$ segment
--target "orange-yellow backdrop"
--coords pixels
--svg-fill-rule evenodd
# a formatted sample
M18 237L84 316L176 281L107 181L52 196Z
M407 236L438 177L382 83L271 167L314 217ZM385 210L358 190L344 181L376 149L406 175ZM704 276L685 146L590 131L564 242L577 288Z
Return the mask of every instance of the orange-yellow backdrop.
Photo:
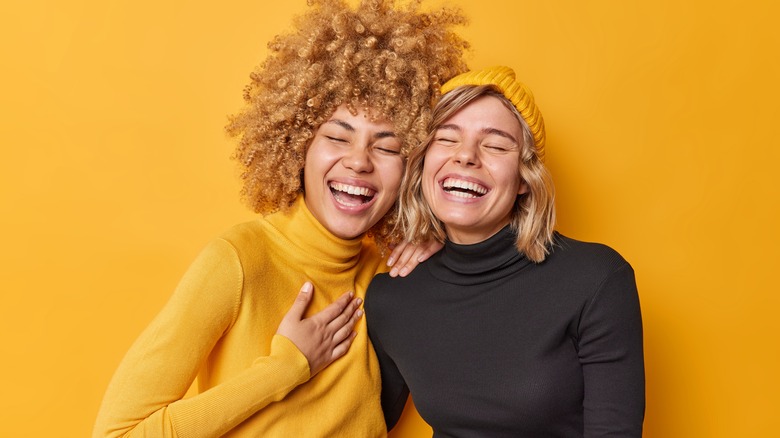
M608 243L620 251L636 268L644 316L647 378L647 437L763 437L775 433L780 397L778 250L778 109L780 72L778 10L770 0L716 1L657 0L650 2L596 1L454 0L472 19L463 33L473 44L470 66L512 65L535 92L549 127L548 160L559 191L559 229L570 236ZM236 171L228 158L232 145L222 132L228 114L238 110L249 71L265 55L267 40L286 28L292 15L305 9L305 2L116 0L14 0L4 5L0 26L0 145L0 223L4 232L0 249L0 422L3 436L88 436L105 386L130 343L164 303L184 269L205 243L230 225L253 216L238 203ZM430 431L418 418L408 414L394 436L423 437Z

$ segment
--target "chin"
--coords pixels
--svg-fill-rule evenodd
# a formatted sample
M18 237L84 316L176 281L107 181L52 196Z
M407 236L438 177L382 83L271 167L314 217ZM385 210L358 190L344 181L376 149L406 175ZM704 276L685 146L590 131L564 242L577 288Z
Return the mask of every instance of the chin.
M343 223L343 222L339 224L339 226L334 228L330 230L332 234L339 238L346 240L354 239L359 237L366 233L370 227L366 227L365 225L355 225L353 226L348 223Z

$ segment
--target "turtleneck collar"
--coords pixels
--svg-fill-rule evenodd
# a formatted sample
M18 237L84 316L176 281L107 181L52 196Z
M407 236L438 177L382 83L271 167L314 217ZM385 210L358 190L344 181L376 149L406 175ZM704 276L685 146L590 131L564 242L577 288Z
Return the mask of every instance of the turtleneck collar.
M300 254L309 259L314 259L324 266L331 266L340 270L350 268L356 264L361 254L363 235L352 239L342 239L334 235L321 224L312 214L306 206L303 195L299 195L289 210L280 212L265 216L265 220L279 231L280 235L289 242L291 249L295 248L295 253Z
M448 240L441 252L427 263L432 274L440 280L453 284L470 285L494 281L518 271L532 262L519 252L515 246L516 234L507 226L486 240L475 244L465 245L455 243Z

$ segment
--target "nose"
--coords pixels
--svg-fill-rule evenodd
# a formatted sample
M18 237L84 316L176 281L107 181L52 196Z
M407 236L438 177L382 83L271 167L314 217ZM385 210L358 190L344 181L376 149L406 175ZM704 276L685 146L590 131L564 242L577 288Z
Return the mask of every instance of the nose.
M469 167L477 165L479 160L478 161L477 145L471 142L463 142L453 154L453 162L460 165Z
M347 152L342 160L342 164L348 169L349 169L356 173L370 173L373 169L373 164L369 152L370 145L366 144L360 145L355 143Z

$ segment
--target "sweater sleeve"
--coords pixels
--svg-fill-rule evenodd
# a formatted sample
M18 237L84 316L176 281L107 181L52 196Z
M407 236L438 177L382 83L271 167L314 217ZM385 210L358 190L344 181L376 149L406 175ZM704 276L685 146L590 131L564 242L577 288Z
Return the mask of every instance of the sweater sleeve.
M251 366L233 378L191 398L183 399L202 365L217 342L235 320L240 303L243 286L243 270L235 248L225 240L217 239L205 248L185 274L168 303L134 343L122 361L110 383L99 411L93 433L94 437L142 436L165 437L212 437L222 435L271 402L279 400L310 377L307 359L288 339L278 335L273 338L269 356L257 358Z
M404 409L409 393L408 387L403 377L392 359L385 350L377 334L376 321L369 316L373 310L371 308L374 303L371 299L367 299L366 305L368 333L379 363L382 383L381 398L381 403L385 419L386 425L388 431L393 428L399 419ZM376 285L372 284L367 292L367 296L370 296L372 289Z
M641 438L645 404L644 370L641 314L633 271L628 263L624 263L606 278L583 311L579 329L579 355L584 377L584 437L631 437Z

